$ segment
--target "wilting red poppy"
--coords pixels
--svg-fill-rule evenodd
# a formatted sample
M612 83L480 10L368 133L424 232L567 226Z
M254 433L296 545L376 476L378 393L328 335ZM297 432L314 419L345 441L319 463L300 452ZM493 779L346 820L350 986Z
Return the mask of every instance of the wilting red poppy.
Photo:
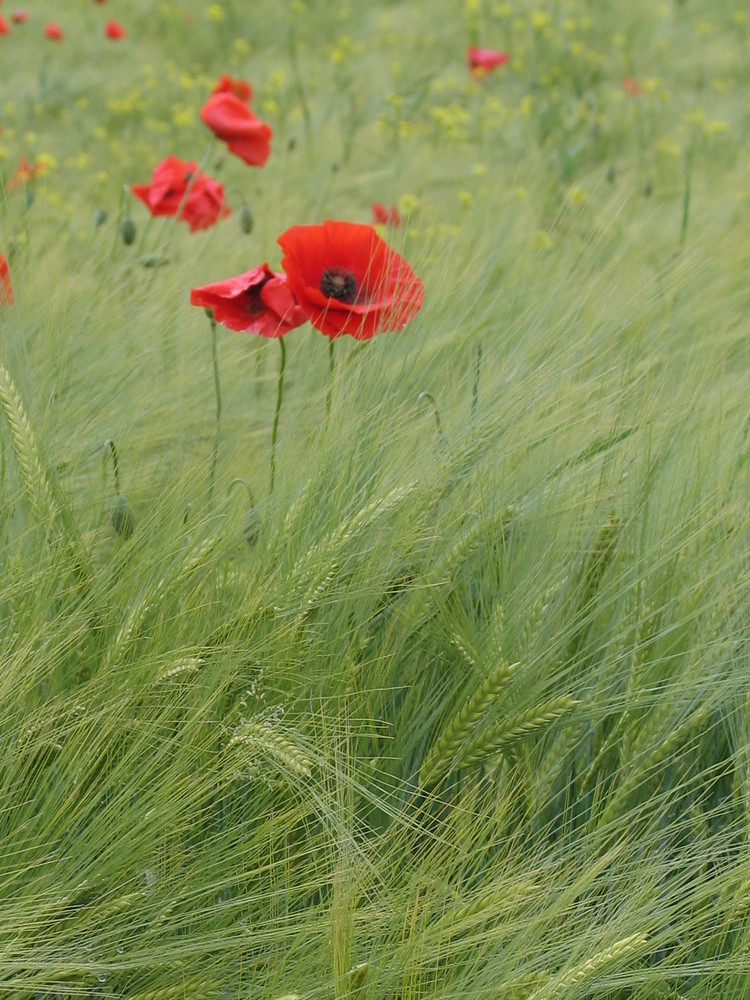
M226 142L229 150L250 165L261 166L267 161L270 151L271 127L256 117L244 101L231 92L223 91L211 95L203 106L200 115L201 119L214 133L220 139Z
M0 35L9 35L11 32L11 28L2 16L0 14Z
M14 300L12 287L9 274L8 264L6 258L0 253L0 305L12 304Z
M126 31L116 20L108 20L105 25L104 29L104 33L109 39L118 40L126 36Z
M21 157L15 171L11 176L7 184L7 190L12 191L26 184L38 176L41 171L40 164L32 165L26 157Z
M643 93L643 87L638 80L630 76L626 76L621 81L621 87L629 97L637 97Z
M292 226L277 239L283 250L282 262L292 294L315 328L332 338L347 333L359 340L370 339L377 331L400 329L416 315L423 303L423 283L414 274L408 262L386 244L371 226L344 221L326 220L322 225Z
M28 20L29 16L28 12L25 10L17 10L11 13L11 18L14 23L20 24L24 23Z
M132 185L131 189L134 195L144 202L153 216L174 216L188 223L192 232L212 226L220 219L229 215L231 210L224 200L224 189L222 184L202 173L196 175L197 165L194 161L183 161L174 156L169 156L154 168L150 185Z
M216 321L235 331L253 332L268 338L280 337L307 321L307 316L297 304L289 288L284 274L272 271L266 262L253 269L230 279L191 289L190 304L210 308Z
M400 225L402 221L400 213L395 205L389 208L382 204L376 202L372 204L373 224L390 225L396 227Z
M510 58L507 52L473 46L468 49L467 55L467 59L470 70L476 76L484 75L497 67L507 64Z
M56 41L61 41L63 38L63 33L61 28L55 23L49 23L44 26L44 34L49 38Z
M244 102L249 102L253 93L251 85L247 81L240 79L235 79L223 73L211 92L212 94L223 93L232 93Z

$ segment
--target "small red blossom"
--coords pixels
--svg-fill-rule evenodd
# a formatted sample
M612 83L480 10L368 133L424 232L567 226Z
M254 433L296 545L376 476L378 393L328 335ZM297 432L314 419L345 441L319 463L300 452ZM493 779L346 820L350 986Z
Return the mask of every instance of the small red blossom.
M8 263L4 256L0 253L0 305L8 305L13 304L14 300L13 291L10 279Z
M61 41L63 38L63 32L59 25L55 23L49 23L44 26L44 35L55 41Z
M111 39L116 40L123 39L126 35L126 31L117 21L110 19L105 23L104 32L105 36Z
M235 79L225 74L222 74L211 92L212 94L223 93L231 93L244 102L249 102L253 93L251 85L247 81L240 79Z
M190 295L191 304L211 309L215 320L230 329L237 331L252 332L268 338L280 337L307 321L307 316L297 304L289 288L284 274L272 271L265 262L256 268L232 278L192 289Z
M41 173L43 168L38 164L32 165L26 157L21 157L15 171L11 176L7 184L7 190L12 191L30 182Z
M642 94L644 89L641 83L636 79L630 76L626 76L621 81L621 86L624 91L629 97L634 98Z
M508 64L510 58L507 52L474 46L471 46L467 52L467 60L471 73L476 76L480 76L485 75L497 67Z
M0 14L0 36L4 35L8 35L11 33L11 29L9 25Z
M231 92L223 91L211 95L205 103L200 114L201 119L214 133L220 139L226 142L229 150L251 166L262 166L268 158L270 151L271 127L256 117L244 101Z
M24 23L28 20L29 16L28 12L25 10L17 10L11 13L11 20L15 23L20 24Z
M378 225L390 225L396 227L401 225L402 219L397 207L395 205L388 208L381 203L375 202L372 206L373 224Z
M133 194L144 202L153 216L172 216L188 223L192 232L211 227L220 219L229 215L231 210L224 200L224 189L222 184L203 173L197 173L197 164L192 161L183 161L174 156L169 156L154 168L150 184L130 186Z
M322 225L292 226L277 239L283 251L282 263L290 290L301 308L318 330L332 338L348 334L359 340L369 339L380 331L400 329L416 315L424 301L423 283L414 274L408 262L386 244L371 226L345 221L326 220Z

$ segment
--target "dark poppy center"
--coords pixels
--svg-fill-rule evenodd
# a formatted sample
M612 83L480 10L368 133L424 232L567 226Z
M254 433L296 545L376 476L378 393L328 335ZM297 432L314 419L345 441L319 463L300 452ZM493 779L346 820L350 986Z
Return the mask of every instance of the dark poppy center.
M244 293L246 300L246 306L250 314L254 316L262 314L265 310L265 305L261 297L259 286L254 286L246 289Z
M352 272L340 267L332 267L323 272L320 282L321 292L326 296L347 303L352 303L356 300L357 288L356 278Z

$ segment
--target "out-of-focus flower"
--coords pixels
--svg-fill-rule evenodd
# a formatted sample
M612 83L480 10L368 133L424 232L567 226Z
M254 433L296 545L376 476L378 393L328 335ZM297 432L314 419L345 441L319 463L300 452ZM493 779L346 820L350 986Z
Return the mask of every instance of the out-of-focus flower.
M307 321L307 315L297 304L288 286L286 277L283 273L273 272L266 262L258 267L232 278L192 289L190 295L191 304L211 309L215 321L235 331L253 332L267 338L278 338Z
M423 283L413 272L408 262L386 244L371 226L344 221L327 220L322 225L292 226L277 239L283 251L282 263L291 292L313 326L331 338L347 333L359 340L370 339L379 331L400 329L416 315L424 301Z
M629 97L634 98L642 94L644 90L643 86L638 80L631 76L627 76L621 79L621 86L624 91Z
M394 205L389 208L375 201L372 205L373 225L390 225L396 227L401 225L402 219L398 207Z
M246 103L250 101L253 93L251 85L245 80L233 78L225 74L222 74L211 92L212 94L223 93L231 93Z
M7 35L11 34L11 29L9 25L0 14L0 36Z
M467 52L467 60L471 73L476 76L480 76L485 75L494 69L509 62L510 57L508 52L474 46L470 46Z
M11 176L7 184L7 191L13 191L28 183L41 174L43 170L39 163L32 165L26 157L21 157L15 171Z
M63 38L63 32L59 25L55 23L47 23L43 29L45 36L55 41L61 41Z
M16 10L11 13L11 19L14 23L19 24L25 23L29 17L28 11L24 10Z
M148 185L132 185L131 190L136 197L143 201L153 216L172 216L188 223L192 232L210 227L229 214L231 210L225 202L223 185L205 174L197 172L197 164L192 161L183 161L174 156L169 156L154 168L151 181Z
M245 102L231 92L223 91L211 95L203 106L200 115L201 119L214 133L220 139L226 143L230 151L252 166L262 166L267 161L270 151L271 127L256 117Z
M0 253L0 305L8 305L14 302L13 290L10 279L8 263L4 256Z
M110 19L105 23L104 32L105 36L111 39L116 40L123 39L126 35L126 31L117 21Z

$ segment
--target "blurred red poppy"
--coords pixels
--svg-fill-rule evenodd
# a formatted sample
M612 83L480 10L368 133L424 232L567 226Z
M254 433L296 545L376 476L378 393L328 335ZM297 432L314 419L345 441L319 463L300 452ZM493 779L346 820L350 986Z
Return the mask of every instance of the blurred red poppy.
M5 305L12 304L14 300L13 292L9 274L8 262L4 256L0 253L0 305Z
M369 339L381 330L400 329L416 315L424 301L423 284L414 274L408 262L381 240L371 226L344 221L327 220L321 225L293 226L277 239L283 250L282 264L292 293L314 327L332 338L348 333L359 340Z
M290 291L284 274L272 271L266 262L253 269L230 279L192 289L190 295L191 304L211 309L215 320L228 328L236 331L253 332L268 338L280 337L307 321L307 315L300 309Z
M373 224L399 226L402 221L400 213L395 205L388 208L382 204L376 202L372 204Z
M9 35L11 32L11 28L2 16L0 14L0 36L5 35Z
M271 127L256 117L244 101L231 92L223 91L211 95L203 106L200 116L202 120L214 133L220 139L226 142L229 150L250 165L261 166L267 161L270 151Z
M59 41L63 39L63 33L61 28L55 23L49 23L44 26L44 34L49 38L56 41Z
M41 168L39 164L32 165L26 157L21 157L15 171L11 176L7 184L7 190L12 191L28 183L41 173Z
M643 93L643 86L638 80L630 76L626 76L621 81L621 87L629 97L637 97Z
M494 68L507 64L510 58L507 52L474 46L468 48L467 59L470 70L473 75L479 76L487 74Z
M11 13L11 18L14 23L20 24L24 23L28 20L29 16L28 12L25 10L17 10Z
M211 92L212 94L223 93L232 93L241 100L245 102L249 102L253 93L251 85L245 80L232 78L226 74L222 74Z
M125 30L116 20L108 20L105 25L104 29L104 33L109 39L118 40L123 38L127 35Z
M144 202L153 216L172 216L188 223L192 232L211 227L220 219L229 215L231 210L224 200L224 189L222 184L202 173L197 173L197 164L192 161L182 161L174 156L169 156L154 168L150 185L132 185L131 189L134 195Z

